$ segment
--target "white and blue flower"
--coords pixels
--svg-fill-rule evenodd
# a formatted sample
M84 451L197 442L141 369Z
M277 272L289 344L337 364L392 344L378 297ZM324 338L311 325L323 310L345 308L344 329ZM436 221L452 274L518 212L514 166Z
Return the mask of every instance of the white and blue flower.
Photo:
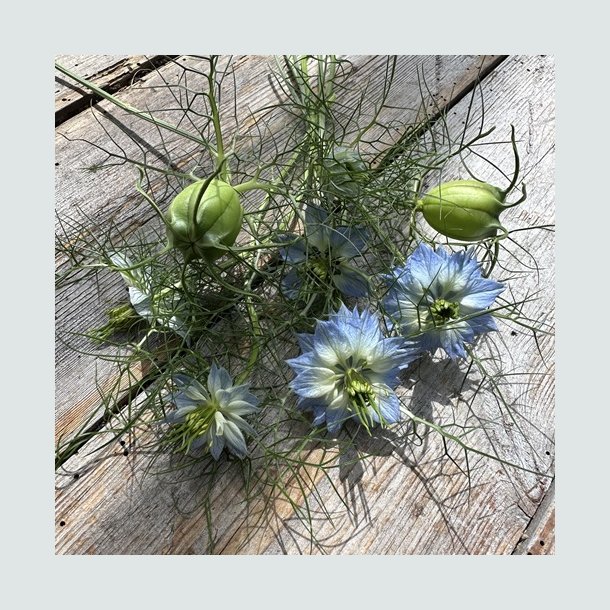
M242 418L258 411L258 398L249 391L249 384L233 385L233 380L225 369L213 363L207 379L207 388L186 374L176 374L171 378L177 389L170 396L177 409L166 417L166 422L171 425L169 437L182 452L202 448L208 450L214 459L218 460L224 448L239 458L244 458L248 454L244 433L254 436L256 431Z
M313 334L300 334L298 338L303 354L287 361L296 374L289 387L299 396L298 408L313 411L313 425L319 425L325 423L330 434L337 434L343 423L354 418L368 429L378 422L383 426L399 421L401 412L399 399L393 389L398 384L398 372L407 366L416 356L401 337L384 338L377 316L366 310L360 314L355 307L352 312L342 304L338 312L331 314L327 321L318 321Z
M352 259L363 254L366 248L365 230L355 227L341 227L333 228L328 225L328 215L326 211L316 206L309 205L305 214L305 237L295 237L295 242L280 250L280 257L291 267L282 279L281 290L286 297L293 299L322 287L334 286L339 292L347 296L358 297L367 296L369 289L368 276L350 263Z
M176 289L177 285L163 288L157 292L153 291L152 272L151 267L136 267L127 255L116 252L110 255L110 260L116 267L128 286L129 298L132 306L136 313L150 323L169 328L186 339L188 333L186 325L178 313L185 310Z
M472 343L477 336L497 329L493 316L486 311L504 289L503 284L483 277L478 263L472 250L450 253L441 248L435 251L425 244L420 244L411 255L404 266L396 268L384 278L388 289L383 301L384 310L390 321L402 336L415 343L421 351L435 352L440 347L453 359L466 357L465 345Z

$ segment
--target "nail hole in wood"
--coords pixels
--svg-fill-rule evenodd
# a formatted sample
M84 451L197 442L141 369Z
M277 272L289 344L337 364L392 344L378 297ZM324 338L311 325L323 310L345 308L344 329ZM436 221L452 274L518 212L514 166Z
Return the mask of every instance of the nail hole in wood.
M59 525L62 527L65 526L65 521L61 520L63 521L60 521Z
M127 449L126 449L123 451L123 455L126 456L130 455L129 454L129 450Z
M511 336L517 336L518 333L516 331L512 330L511 332Z
M539 541L540 546L544 546L544 541L542 540Z
M79 473L75 473L73 476L74 479L79 479L80 475Z

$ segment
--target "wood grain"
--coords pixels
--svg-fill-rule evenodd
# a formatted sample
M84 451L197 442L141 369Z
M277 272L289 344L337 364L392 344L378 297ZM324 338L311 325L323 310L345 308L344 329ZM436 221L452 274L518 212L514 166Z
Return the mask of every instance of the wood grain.
M109 138L98 121L105 117L87 111L64 123L58 131L56 142L56 166L57 236L62 243L85 243L112 227L112 234L126 240L134 230L158 230L158 220L134 190L135 172L128 164L109 171L91 173L82 169L102 162L105 154L78 139L107 142ZM98 420L104 413L104 397L110 389L127 390L126 382L117 378L115 367L105 357L108 347L96 347L84 336L89 329L103 325L106 320L106 309L125 301L126 289L121 278L114 274L101 272L76 283L60 287L56 292L56 440L67 440L78 431ZM403 124L422 115L420 91L424 80L429 90L428 112L442 107L469 87L480 72L496 62L496 57L458 56L398 57L395 80L379 120L391 125L398 116ZM239 94L237 111L233 112L232 90L224 99L227 110L223 115L223 127L227 139L231 138L238 125L244 137L265 129L280 144L291 132L289 117L281 115L263 120L255 119L254 110L276 102L276 94L268 84L269 57L239 57L234 59L235 87ZM103 124L125 154L138 156L144 149L152 163L166 165L168 150L177 165L187 166L198 154L196 145L172 136L161 138L155 127L136 118L120 114L117 119L139 135L135 141L110 121ZM146 76L136 85L120 93L121 99L139 108L170 108L162 117L179 122L181 115L167 89L160 86L164 79L174 78L181 70L173 62ZM375 56L349 57L353 67L357 93L369 85L371 91L379 90L384 83L386 58ZM395 128L376 134L383 137L383 146L388 147L404 134ZM361 124L368 122L375 111L373 94L356 121ZM66 257L59 253L56 266L60 272L71 264ZM202 66L200 61L183 58L179 61L193 67ZM97 105L100 111L111 112L110 103L102 102Z
M100 435L67 463L65 471L58 476L57 507L57 553L181 554L214 552L235 553L292 553L511 554L548 490L549 479L507 468L485 459L472 461L470 485L458 468L464 462L454 449L455 463L443 456L444 448L435 435L427 435L419 448L398 429L372 439L358 438L356 447L372 456L354 464L346 463L325 477L318 471L311 471L318 492L304 495L297 487L290 494L295 503L307 503L317 544L311 545L311 534L283 497L257 498L243 505L238 471L229 466L213 495L212 534L208 530L200 479L176 483L173 476L145 476L147 456L128 453L118 444L90 454L105 441ZM505 373L510 373L503 391L520 417L514 419L499 409L491 394L470 385L462 386L464 371L447 361L427 358L404 381L402 391L414 409L440 423L458 414L468 416L469 408L481 418L491 418L496 424L476 437L481 447L497 447L504 456L534 469L550 473L553 461L553 343L551 335L534 339L520 329L506 328L479 347L494 352ZM514 57L495 70L483 83L487 123L497 125L497 133L505 132L512 122L525 149L523 164L528 176L529 202L505 214L511 229L553 222L553 60L543 57ZM525 251L533 252L540 268L539 275L529 272L513 283L516 295L526 295L533 287L540 291L539 300L528 304L527 314L553 322L553 255L552 234L525 230L502 256L509 268L498 273L513 277L530 261ZM484 155L503 168L512 166L510 147L505 141L486 148ZM485 161L469 160L472 170L492 181L493 168ZM454 129L467 119L468 100L463 101L450 117ZM444 179L460 177L458 163L448 165ZM526 426L525 435L517 429Z
M519 542L513 554L518 555L555 555L555 486L554 481L549 489L529 524L523 533Z
M122 87L127 86L134 80L156 66L167 62L167 58L160 56L153 56L149 57L142 55L133 56L117 55L59 55L54 59L57 63L87 79L108 92L115 92ZM56 127L71 117L82 111L99 98L89 91L84 89L63 75L58 73L55 80L55 123Z

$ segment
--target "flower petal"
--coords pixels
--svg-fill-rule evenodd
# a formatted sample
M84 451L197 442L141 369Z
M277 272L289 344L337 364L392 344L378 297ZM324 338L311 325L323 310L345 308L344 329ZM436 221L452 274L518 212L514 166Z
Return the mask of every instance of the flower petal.
M303 262L307 257L307 243L305 239L299 237L295 242L284 248L281 248L278 255L288 263L293 264L297 264Z
M258 410L257 406L259 401L258 397L248 391L249 385L244 383L244 385L236 386L226 389L221 389L216 392L216 398L221 407L223 412L228 412L239 415L243 415L252 413Z
M355 227L339 227L330 232L329 238L333 258L339 258L350 259L360 255L366 250L366 243L365 238L366 234L363 229Z
M322 367L311 367L300 371L294 379L290 382L290 386L297 395L307 398L313 398L323 396L329 393L335 388L337 380L335 373L330 369Z
M168 414L165 419L165 422L169 424L174 424L181 423L184 419L187 414L197 409L197 405L190 404L182 407Z
M340 392L330 403L326 411L326 423L328 432L332 435L338 434L343 423L352 417L352 414L349 410L349 402L347 396L344 392Z
M299 295L301 284L302 286L302 280L298 273L296 268L292 268L281 278L281 291L284 296L289 299L297 299Z
M204 402L209 400L209 395L206 389L196 380L187 375L179 373L172 376L172 381L185 396L197 402Z
M225 440L223 436L214 434L208 431L209 437L209 441L208 439L210 453L216 461L219 459L225 444Z
M233 454L240 458L244 458L247 454L247 446L243 434L236 424L230 421L225 421L223 432L227 448Z
M375 388L376 390L376 402L382 417L385 423L389 424L398 422L401 416L400 403L397 394L387 386L379 386ZM374 420L379 421L377 413L374 414Z
M229 389L232 385L232 379L228 372L222 367L218 367L215 362L213 362L208 375L207 385L211 395L215 397L218 390L223 389Z
M347 296L356 297L365 297L369 292L369 281L367 276L360 271L352 267L346 263L343 263L337 267L337 272L333 277L333 282L339 291Z

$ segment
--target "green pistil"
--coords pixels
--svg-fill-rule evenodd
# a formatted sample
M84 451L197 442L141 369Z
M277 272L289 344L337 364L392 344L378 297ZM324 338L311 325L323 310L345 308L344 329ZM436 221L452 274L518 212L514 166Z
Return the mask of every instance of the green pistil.
M99 328L91 330L92 338L97 341L103 342L116 333L129 330L133 324L138 322L141 319L130 304L125 304L107 311L109 319L107 324Z
M372 386L360 372L353 368L349 368L345 373L345 390L350 398L351 407L363 426L370 432L370 428L374 422L369 412L369 407L376 411L380 416L380 412L375 401L375 392Z
M450 302L439 297L430 307L430 313L435 325L440 326L445 324L451 320L459 318L459 303L455 302Z
M329 271L328 266L325 260L319 258L315 258L308 261L308 270L317 278L322 281L326 281L329 276Z
M173 432L172 437L179 446L179 450L188 451L195 440L205 434L208 430L213 421L217 408L214 404L207 402L200 404L197 409L187 414L184 421L176 426Z
M348 394L351 398L355 398L358 395L368 396L373 393L373 389L371 385L363 376L360 372L355 369L351 368L345 372L345 387Z

